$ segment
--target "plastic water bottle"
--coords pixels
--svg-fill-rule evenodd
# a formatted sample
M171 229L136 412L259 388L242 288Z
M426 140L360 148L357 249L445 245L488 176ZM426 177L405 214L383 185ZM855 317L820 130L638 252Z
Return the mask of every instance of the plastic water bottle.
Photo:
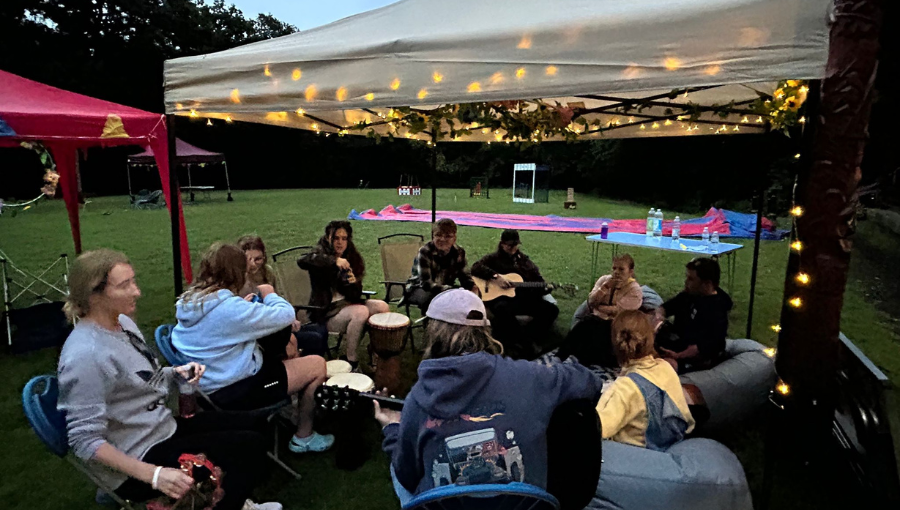
M713 231L711 238L711 246L713 251L717 253L718 253L719 243L719 235L718 231Z
M680 230L681 224L679 216L676 216L673 222L672 232L671 237L673 242L675 243L679 242L680 238Z
M710 241L710 235L708 227L704 227L701 238L704 248L708 250L709 249Z
M655 228L655 212L654 208L651 208L648 213L646 224L646 237L653 237Z
M663 222L663 213L661 209L656 210L655 227L655 237L659 238L662 236Z

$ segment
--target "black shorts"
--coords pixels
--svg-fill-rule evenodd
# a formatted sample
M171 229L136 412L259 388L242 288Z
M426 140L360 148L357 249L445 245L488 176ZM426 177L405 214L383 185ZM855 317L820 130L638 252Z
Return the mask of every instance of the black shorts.
M210 394L210 399L218 406L224 410L253 410L276 404L287 399L288 393L287 371L283 363L277 360L267 359L255 375L251 376L220 389Z

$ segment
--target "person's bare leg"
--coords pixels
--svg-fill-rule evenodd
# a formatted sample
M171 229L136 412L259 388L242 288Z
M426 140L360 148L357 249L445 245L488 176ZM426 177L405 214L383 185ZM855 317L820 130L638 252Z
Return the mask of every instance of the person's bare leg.
M298 342L296 336L292 333L290 337L290 340L286 346L286 359L293 359L299 357L300 351L299 353Z
M351 362L358 362L357 349L364 331L369 315L368 307L357 304L344 307L336 316L329 320L328 325L329 331L345 331L345 339L347 343L346 352L347 360Z
M365 302L365 304L368 310L370 316L381 313L385 313L390 312L389 306L385 301L374 299L370 299Z
M288 375L288 394L298 394L299 400L298 408L299 414L298 426L295 437L302 438L308 437L313 431L313 418L315 406L314 394L316 389L326 381L326 361L320 356L311 355L305 357L292 359L283 361Z

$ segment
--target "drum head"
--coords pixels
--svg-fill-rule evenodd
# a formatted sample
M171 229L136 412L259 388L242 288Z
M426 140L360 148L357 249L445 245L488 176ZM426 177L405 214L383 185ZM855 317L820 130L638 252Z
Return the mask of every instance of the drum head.
M401 328L409 325L410 319L406 316L402 314L393 312L386 312L373 315L368 320L370 326L382 329L392 329Z
M326 374L328 378L330 378L338 374L349 373L352 371L352 367L349 362L342 360L331 360L326 362Z
M372 379L364 374L356 373L342 373L334 376L327 380L326 385L341 387L347 387L362 392L368 392L374 390L374 383Z

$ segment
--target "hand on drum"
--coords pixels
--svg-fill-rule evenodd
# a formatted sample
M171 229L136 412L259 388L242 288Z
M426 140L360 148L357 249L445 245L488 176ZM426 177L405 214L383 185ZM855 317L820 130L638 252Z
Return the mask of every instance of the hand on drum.
M401 417L401 412L399 411L388 409L382 409L379 403L375 400L373 400L374 408L374 417L383 428L390 424L395 423L400 423ZM381 390L376 392L376 395L386 396L388 391L386 387Z

